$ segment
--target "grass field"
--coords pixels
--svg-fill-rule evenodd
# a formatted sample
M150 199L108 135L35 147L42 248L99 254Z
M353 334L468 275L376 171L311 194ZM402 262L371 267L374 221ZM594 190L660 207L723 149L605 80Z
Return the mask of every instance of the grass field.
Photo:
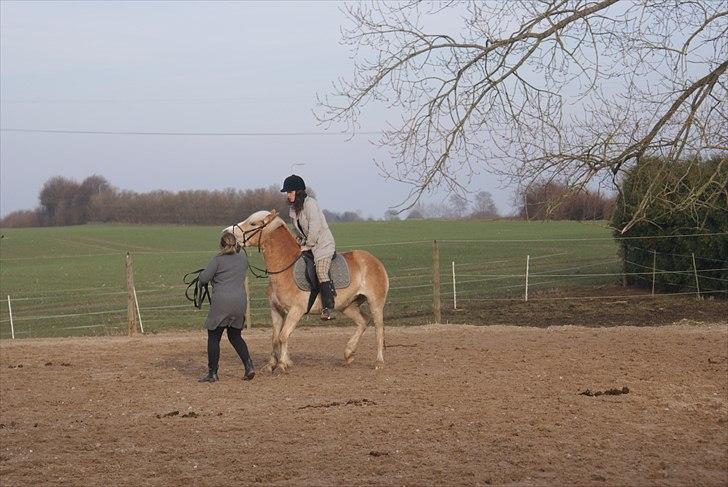
M134 262L134 275L145 331L199 326L206 312L196 310L184 299L182 277L187 272L203 267L215 252L219 227L182 226L84 225L83 226L21 229L4 229L0 249L0 339L11 336L7 297L11 297L16 336L54 336L119 333L125 328L126 300L124 257L130 251ZM432 286L432 240L439 241L442 294L445 307L452 307L452 263L455 262L459 307L483 300L522 297L524 293L526 256L530 255L530 294L535 295L546 290L590 287L619 282L616 246L605 224L568 222L464 221L401 221L397 222L357 222L332 224L339 251L357 248L366 249L381 259L389 271L391 289L387 309L388 321L431 320ZM253 325L269 323L264 291L267 281L250 276ZM257 249L250 249L251 263L263 266Z

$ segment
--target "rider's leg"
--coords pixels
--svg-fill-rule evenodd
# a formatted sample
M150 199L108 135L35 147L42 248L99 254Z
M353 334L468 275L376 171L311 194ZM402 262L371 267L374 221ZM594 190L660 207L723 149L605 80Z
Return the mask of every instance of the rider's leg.
M317 275L321 286L320 290L322 305L321 320L328 320L332 318L331 313L334 308L334 300L335 292L333 284L330 280L329 275L331 264L331 257L316 260L315 266Z

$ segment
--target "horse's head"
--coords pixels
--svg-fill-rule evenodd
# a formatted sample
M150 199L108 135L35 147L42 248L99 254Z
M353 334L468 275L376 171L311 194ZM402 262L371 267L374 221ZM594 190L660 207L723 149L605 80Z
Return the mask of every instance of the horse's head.
M274 209L270 211L258 211L249 216L247 219L235 225L225 228L223 232L233 233L237 240L239 245L244 246L259 246L263 234L267 233L284 224L283 220L278 217L278 212Z

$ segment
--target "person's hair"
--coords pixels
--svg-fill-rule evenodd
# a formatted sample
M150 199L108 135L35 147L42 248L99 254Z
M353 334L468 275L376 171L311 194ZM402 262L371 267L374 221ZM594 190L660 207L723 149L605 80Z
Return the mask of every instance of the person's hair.
M236 237L230 232L226 232L221 236L220 243L220 255L226 255L233 254L239 252L240 248L237 241Z
M307 196L306 189L302 190L296 190L295 195L294 202L291 204L297 216L302 210L304 205L304 201Z

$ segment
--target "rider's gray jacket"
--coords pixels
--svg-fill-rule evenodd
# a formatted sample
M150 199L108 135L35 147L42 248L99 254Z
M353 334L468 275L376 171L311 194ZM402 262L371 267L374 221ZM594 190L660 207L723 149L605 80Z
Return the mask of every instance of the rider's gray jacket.
M302 245L310 247L314 255L314 260L318 261L325 258L331 258L335 251L335 240L329 228L323 213L315 199L309 196L304 199L304 204L300 214L296 215L295 210L291 207L289 215L291 216L293 222L294 232L302 238Z

